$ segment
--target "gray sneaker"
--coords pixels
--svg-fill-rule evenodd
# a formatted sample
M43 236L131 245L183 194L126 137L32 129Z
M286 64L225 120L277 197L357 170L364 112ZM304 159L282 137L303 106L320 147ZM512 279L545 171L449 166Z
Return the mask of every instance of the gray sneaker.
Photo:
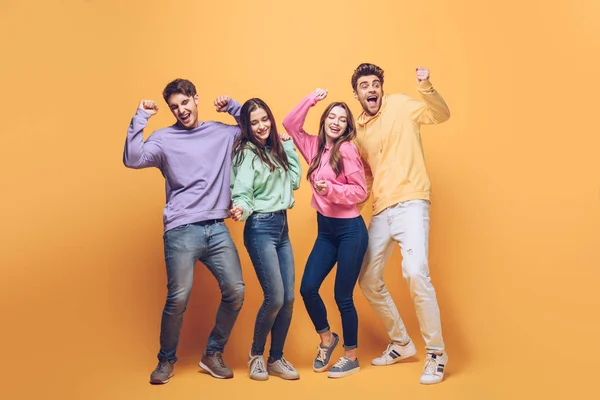
M269 376L266 368L265 368L263 355L259 355L253 356L250 352L248 364L249 368L249 375L251 379L259 381L264 381L268 380Z
M289 361L282 357L282 358L273 362L268 362L267 370L269 375L277 376L283 379L288 380L296 380L300 378L300 375Z
M313 370L316 372L321 372L325 371L328 367L330 362L332 353L339 342L339 337L336 333L332 333L334 338L333 343L329 346L325 346L319 345L317 349L318 352L313 364Z
M345 357L341 357L328 372L328 378L339 378L351 375L360 371L359 363L358 358L353 361Z
M199 366L211 375L216 378L223 379L228 379L233 378L233 371L227 367L223 360L221 352L217 352L210 355L204 354L200 362L199 361Z
M174 375L173 371L175 365L165 360L164 361L160 361L155 369L151 374L150 379L150 384L163 384L168 383L170 378Z

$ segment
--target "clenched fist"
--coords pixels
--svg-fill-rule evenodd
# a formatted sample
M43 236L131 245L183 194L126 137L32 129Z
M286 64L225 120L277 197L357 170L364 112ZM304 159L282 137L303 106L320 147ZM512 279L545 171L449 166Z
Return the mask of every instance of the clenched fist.
M328 93L328 90L326 89L317 88L314 92L317 102L322 100L326 98Z
M217 97L217 98L214 102L215 107L217 112L225 112L229 103L230 99L230 97L222 95L222 96Z
M149 114L150 116L155 115L158 111L159 107L158 106L154 101L148 100L142 100L139 105L138 109L142 110Z
M241 220L243 213L243 209L239 206L234 206L233 208L229 210L229 213L232 219L237 222Z
M416 70L416 77L418 82L420 82L425 81L429 79L430 73L428 69L427 68L417 67Z

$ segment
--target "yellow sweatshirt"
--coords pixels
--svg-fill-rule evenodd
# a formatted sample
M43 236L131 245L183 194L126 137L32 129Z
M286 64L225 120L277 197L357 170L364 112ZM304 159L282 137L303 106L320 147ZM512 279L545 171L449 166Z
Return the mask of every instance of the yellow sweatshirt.
M383 95L381 108L375 116L369 116L363 110L357 119L357 136L355 143L364 161L369 193L373 192L373 215L378 214L387 208L401 202L420 199L430 200L430 182L426 169L420 134L420 125L441 123L449 119L450 111L442 98L428 80L418 83L418 89L424 101L418 101L403 94Z

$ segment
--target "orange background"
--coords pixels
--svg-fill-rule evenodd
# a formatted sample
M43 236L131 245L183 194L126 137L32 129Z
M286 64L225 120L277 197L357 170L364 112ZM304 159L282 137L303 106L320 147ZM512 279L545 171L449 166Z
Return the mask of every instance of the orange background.
M460 0L400 1L215 1L67 0L57 2L4 0L0 1L2 182L0 216L2 223L0 290L3 398L140 399L254 398L285 395L291 398L570 398L591 392L600 353L598 313L600 198L598 115L600 4L594 0L565 2L519 1L487 2ZM429 388L418 384L424 354L415 314L400 272L398 249L389 263L386 280L419 349L417 360L377 370L368 363L386 347L387 335L358 288L355 295L360 318L359 357L364 370L356 376L335 381L309 371L318 341L298 293L286 355L302 372L300 382L252 382L247 375L246 363L256 313L263 296L241 240L243 224L228 223L241 255L248 295L224 355L237 374L233 380L219 381L198 373L197 363L213 322L220 293L212 276L199 264L183 328L176 375L167 386L153 387L146 382L156 362L160 316L166 293L161 218L165 185L158 170L126 170L121 161L126 129L141 98L155 99L162 107L146 133L173 122L160 94L166 82L180 76L195 81L200 94L200 119L232 120L214 111L212 100L223 93L241 101L258 95L272 107L278 122L314 87L329 88L328 101L345 100L358 112L349 82L352 71L361 61L379 64L386 71L385 92L401 91L416 97L414 67L428 66L432 82L449 104L453 117L445 124L423 128L423 141L433 188L430 269L441 307L445 339L450 359L446 381ZM290 215L291 238L296 255L297 287L316 233L315 215L309 204L310 188L304 180ZM334 330L342 330L329 276L322 291ZM310 113L306 126L315 133L323 103Z

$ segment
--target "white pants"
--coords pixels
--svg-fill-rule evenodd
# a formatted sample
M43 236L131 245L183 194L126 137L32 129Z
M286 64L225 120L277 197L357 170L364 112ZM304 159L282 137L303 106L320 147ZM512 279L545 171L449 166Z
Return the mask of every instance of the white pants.
M393 300L384 283L384 275L386 263L392 253L394 241L400 245L402 256L402 272L413 300L427 352L440 353L444 351L439 308L434 288L429 277L428 258L429 218L429 202L425 200L412 200L397 204L372 217L369 227L369 242L362 266L359 284L365 296L382 321L392 342L404 344L410 340L404 324Z

